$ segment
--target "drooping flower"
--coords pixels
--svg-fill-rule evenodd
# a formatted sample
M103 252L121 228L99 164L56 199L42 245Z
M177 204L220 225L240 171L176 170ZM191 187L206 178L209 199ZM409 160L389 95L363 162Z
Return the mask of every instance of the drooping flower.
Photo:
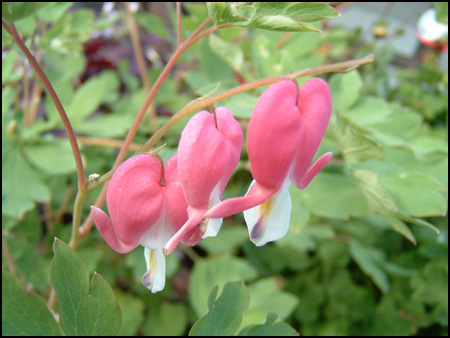
M311 166L312 161L326 130L331 113L331 96L329 88L325 81L318 79L310 79L298 90L296 83L286 80L275 83L266 90L259 99L255 107L249 122L247 133L247 146L253 179L246 196L228 199L213 207L206 213L206 217L215 218L226 217L244 211L244 216L248 227L250 238L258 247L270 242L282 238L288 231L292 205L289 192L291 182L295 183L298 188L303 189L309 184L316 174L326 166L331 159L333 153L327 153L323 155Z
M126 253L141 245L145 247L144 253L148 271L143 278L143 284L153 292L161 291L164 287L165 281L165 258L163 254L163 248L169 240L179 229L187 219L187 204L178 178L177 155L173 156L164 166L153 156L144 154L132 157L123 163L115 172L109 183L106 198L111 220L104 211L94 206L91 207L94 220L100 233L108 244L116 251L120 253ZM196 244L201 238L202 232L193 230L182 238L189 245Z
M206 211L221 200L224 189L239 161L243 138L242 128L227 108L220 107L215 110L215 116L207 111L202 111L194 115L189 121L182 133L178 148L178 168L180 180L188 206L189 219L168 243L165 249L166 254L172 253L185 233L199 227L204 233L203 238L217 235L222 223L222 219L209 220L204 218Z

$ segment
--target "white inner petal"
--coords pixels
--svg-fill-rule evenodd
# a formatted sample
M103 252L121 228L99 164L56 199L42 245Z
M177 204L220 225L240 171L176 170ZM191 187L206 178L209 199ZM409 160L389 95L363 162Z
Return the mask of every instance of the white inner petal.
M163 248L169 240L174 234L174 232L169 222L170 222L167 212L168 210L165 200L159 217L155 224L151 225L145 234L141 238L139 244L147 248L155 249L159 248Z
M269 242L277 240L285 236L289 228L290 219L292 204L289 192L290 180L286 180L280 190L272 196L266 201L259 205L248 210L244 211L244 216L249 232L250 238L256 246L262 246ZM250 187L255 183L253 181Z
M142 281L143 285L149 289L153 293L159 292L164 289L165 283L165 269L166 271L165 257L163 253L163 248L152 250L145 247L144 254L147 267L147 271L144 275Z
M221 227L223 220L223 218L206 218L204 222L208 222L207 223L206 229L202 237L202 239L204 239L208 237L216 237Z
M223 220L223 218L206 218L204 221L204 226L203 224L201 225L206 227L206 228L202 237L202 239L204 239L208 237L216 237L221 227ZM217 204L221 202L220 197L220 192L219 183L214 189L210 197L209 208L211 208Z

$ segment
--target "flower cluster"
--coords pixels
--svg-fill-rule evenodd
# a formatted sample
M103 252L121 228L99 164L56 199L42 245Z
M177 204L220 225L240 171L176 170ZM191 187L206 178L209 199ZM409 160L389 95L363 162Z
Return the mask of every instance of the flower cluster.
M161 160L149 155L137 155L124 162L113 175L107 190L107 202L110 218L100 209L93 205L92 213L99 232L110 246L119 253L129 252L139 245L143 245L148 270L141 282L154 293L162 290L165 283L165 255L170 254L177 246L180 241L187 245L195 245L203 238L217 235L224 218L243 211L248 228L250 239L258 246L280 239L288 232L292 204L288 190L292 181L299 189L304 189L318 172L326 166L332 157L332 153L326 153L311 164L326 130L331 112L331 96L327 83L319 79L310 79L299 89L294 81L284 80L269 87L258 100L249 122L247 133L247 147L253 180L246 195L221 201L223 192L239 161L243 139L242 129L229 110L223 107L217 108L214 115L204 111L195 114L189 121L181 135L177 154L164 165Z

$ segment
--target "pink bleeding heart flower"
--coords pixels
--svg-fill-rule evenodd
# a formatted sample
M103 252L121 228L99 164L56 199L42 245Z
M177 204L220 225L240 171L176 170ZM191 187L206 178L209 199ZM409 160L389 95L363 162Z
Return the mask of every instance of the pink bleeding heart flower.
M182 132L178 148L178 168L180 180L188 206L189 219L171 239L165 247L165 253L169 254L175 249L180 240L185 234L193 229L199 228L204 232L203 238L217 235L222 223L222 219L209 220L204 218L206 211L221 200L224 189L239 161L243 139L242 129L229 110L223 107L215 109L215 116L206 111L201 111L192 117Z
M282 238L288 231L292 205L289 192L291 182L295 183L298 188L303 189L309 184L316 174L328 164L332 157L332 153L327 153L323 155L310 167L312 161L326 130L330 118L332 105L330 91L326 82L320 79L309 79L299 90L295 82L285 80L275 83L266 90L259 99L255 107L249 122L247 133L247 146L252 174L254 179L245 197L232 198L222 202L213 207L206 213L207 217L213 218L226 217L244 211L244 216L248 227L250 238L258 247L270 242Z
M145 247L144 253L148 271L143 278L143 284L153 292L161 291L164 287L165 281L165 258L163 252L163 248L169 240L187 220L187 204L178 177L177 156L173 156L164 166L155 157L145 154L135 156L127 160L117 169L109 183L106 196L110 219L104 211L94 206L91 207L94 220L100 233L108 244L116 251L120 253L126 253L141 245ZM201 239L202 232L189 232L184 238L189 246L195 244Z

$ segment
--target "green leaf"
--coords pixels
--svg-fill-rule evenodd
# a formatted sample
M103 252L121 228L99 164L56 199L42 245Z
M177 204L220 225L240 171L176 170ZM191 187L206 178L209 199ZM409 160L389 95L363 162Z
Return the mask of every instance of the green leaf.
M333 99L333 109L340 113L344 110L350 108L357 101L362 85L362 81L360 76L358 72L356 70L343 74L337 74L331 77L329 84Z
M292 312L298 304L298 299L295 295L282 291L278 282L275 277L268 277L253 283L249 287L250 295L252 300L248 309L244 314L241 326L243 327L255 323L262 323L269 313L275 313L282 319L286 319Z
M246 327L239 332L238 336L298 336L298 334L294 328L283 322L276 322L277 318L276 314L271 313L267 315L266 321L262 324L258 325L250 325Z
M10 49L5 55L2 59L2 86L8 82L12 82L13 83L23 77L23 72L14 69L16 66L18 58L18 51L15 49ZM2 92L7 88L3 87Z
M329 218L344 219L348 219L352 216L359 217L368 213L368 206L363 194L357 183L352 177L339 174L320 172L313 180L307 188L303 190L299 190L294 187L290 189L291 194L300 194L304 205L313 213L317 215Z
M43 184L36 173L23 158L19 151L15 150L4 159L2 170L2 214L13 217L18 219L23 217L24 213L34 208L34 202L48 202L50 198L50 192L46 185Z
M127 291L123 292L116 289L114 289L122 314L122 325L117 335L120 336L132 336L137 335L138 331L140 331L142 325L144 321L144 317L145 303L142 297L137 296L132 293ZM152 311L150 315L157 313ZM144 333L147 337L150 334ZM148 321L150 323L150 317Z
M61 335L58 325L53 316L48 309L44 301L38 296L25 292L21 287L16 279L8 272L2 270L2 336L57 336Z
M260 34L252 41L252 58L257 78L262 78L284 73L283 64L281 58L281 52L274 48L273 42L267 38L265 34Z
M209 237L205 239L198 243L198 245L210 253L230 253L237 247L248 240L248 233L246 227L238 226L227 226L220 230L221 235L214 237Z
M5 2L7 3L2 2L2 17L8 21L12 21L21 19L34 14L39 10L51 4L52 3L46 2Z
M446 189L444 185L432 176L419 172L408 172L394 176L384 177L380 177L380 182L389 192L394 199L400 211L415 217L445 216L447 209L447 204L446 200L442 194Z
M241 72L243 69L244 55L242 49L238 46L227 41L222 39L215 34L209 34L209 46L212 52L222 59L224 61L234 70Z
M352 89L352 83L345 84L345 91L338 95L337 99L338 101L336 106L341 115L349 119L354 126L372 127L372 125L376 125L377 123L384 122L390 118L391 109L387 103L383 98L377 97L363 96L358 99L356 94L350 92L347 90L359 90L354 82L353 84L354 88ZM342 100L345 108L340 111L339 110ZM350 78L346 80L350 82ZM343 97L341 95L349 95ZM356 102L352 99L357 99Z
M77 123L94 112L99 107L101 103L105 102L110 95L115 93L119 85L119 81L117 75L111 71L105 71L100 74L92 77L84 83L77 89L67 109L67 114L72 123Z
M421 219L415 218L405 214L401 212L399 212L396 216L400 219L407 222L421 226L425 227L433 231L437 234L441 233L440 232L440 230L433 225L428 222Z
M230 24L234 24L245 27L256 28L278 31L319 31L315 26L309 23L335 18L340 15L335 9L328 5L323 3L313 3L305 2L301 3L283 2L255 2L250 5L243 3L237 3L215 2L213 3L207 3L208 15L216 25Z
M368 202L369 206L372 211L384 214L396 213L398 210L397 206L395 202L389 193L380 183L378 179L378 174L372 171L364 169L359 169L352 173L357 180Z
M8 22L11 22L12 20L12 16L11 12L12 2L2 2L2 19Z
M225 284L222 293L216 301L218 286L213 287L208 300L208 313L196 322L189 333L190 336L216 336L220 335L225 336L230 336L234 334L238 328L241 322L243 313L248 307L250 300L250 296L248 291L243 282L236 281Z
M53 246L54 256L52 263L50 275L52 284L58 296L61 309L60 316L60 324L67 335L116 335L122 324L121 312L113 291L104 278L95 272L91 282L89 282L89 275L85 265L81 259L67 244L56 238Z
M385 272L383 268L385 261L384 252L379 249L372 247L367 246L362 244L355 240L354 239L350 245L350 253L352 257L364 273L370 277L375 284L382 292L386 293L389 288L389 281Z
M378 121L372 120L374 122L370 122L370 127L375 128L378 132L391 135L405 139L410 139L416 136L417 133L421 126L423 118L418 113L392 103L386 106L384 101L382 101L378 98L366 98L370 101L375 102L374 107L382 107L376 114L371 108L373 114L372 118L380 118L380 115L384 117ZM354 116L355 122L358 118L358 112ZM364 118L369 122L369 116L368 115ZM361 115L365 116L366 112L363 111ZM390 115L387 114L390 110Z
M139 11L135 13L136 19L140 26L146 30L159 36L166 40L170 41L170 34L163 20L158 16L154 14L143 11Z
M70 142L66 139L47 139L35 144L24 146L23 150L27 157L32 163L33 165L47 173L56 175L70 173L76 171L76 166Z
M151 311L148 317L145 329L145 335L150 336L180 336L184 334L188 320L186 308L182 303L174 303L164 302L159 307L157 311Z
M90 135L98 137L119 137L125 135L131 126L134 119L132 115L128 114L120 114L117 113L113 114L99 114L85 120L81 123L74 126L74 130L85 135Z
M383 149L380 144L366 135L362 134L358 132L350 126L347 126L344 131L340 136L338 140L340 146L341 146L345 159L355 166L366 161L373 159L384 160L385 156Z
M233 116L237 118L248 119L250 118L257 101L258 97L254 95L249 94L248 92L244 92L233 96L233 97L222 100L224 106L228 108L233 114Z
M408 226L398 218L392 215L385 215L385 216L388 220L392 226L393 229L408 239L409 241L415 245L417 244L416 240L414 235Z
M73 4L73 2L51 2L53 3L49 3L49 6L44 8L45 9L40 10L36 13L38 18L44 22L47 23L53 22L60 18L70 8Z
M441 23L447 25L448 25L448 2L434 2L433 4L434 8L436 11L436 20Z
M429 306L437 307L435 311L440 308L443 310L437 312L445 313L443 321L447 321L441 324L444 325L448 325L448 263L444 260L435 260L427 263L422 270L417 272L412 278L410 283L412 288L414 289L413 298L421 301Z
M200 316L206 312L206 307L209 291L215 285L219 285L220 288L226 283L232 281L245 281L253 279L257 276L257 272L255 268L244 259L227 256L223 256L216 258L212 258L197 260L194 266L190 277L189 290L189 299L197 315Z
M229 3L223 2L207 2L206 4L208 12L208 16L211 18L215 25L221 25L231 23L236 23L248 21L255 15L255 10L254 6L245 5L242 3L233 2Z

